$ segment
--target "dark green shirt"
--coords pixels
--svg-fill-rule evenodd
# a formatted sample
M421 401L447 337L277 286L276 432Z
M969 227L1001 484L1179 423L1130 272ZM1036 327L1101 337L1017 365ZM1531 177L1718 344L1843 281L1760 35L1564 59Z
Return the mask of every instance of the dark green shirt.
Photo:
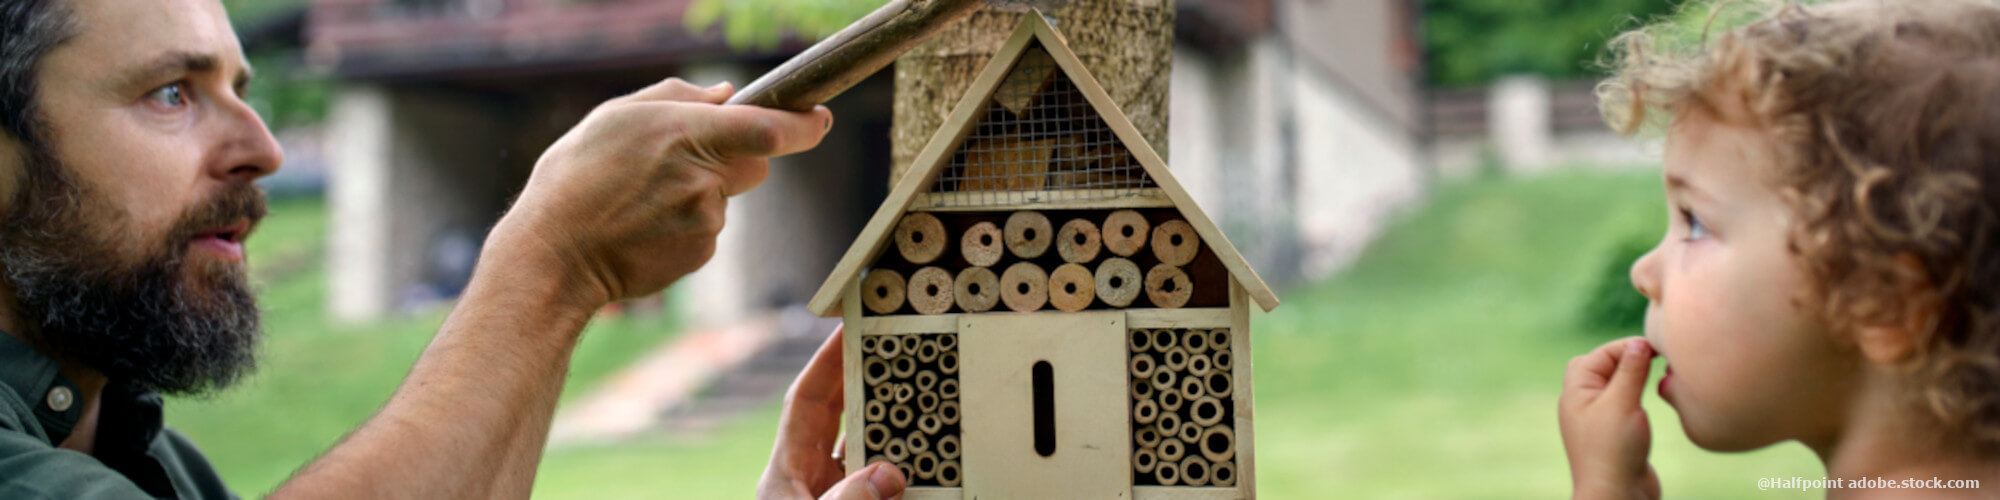
M58 447L71 433L84 412L75 384L60 374L56 363L11 335L0 333L0 499L111 499L144 498L215 499L234 498L211 465L185 437L162 425L160 395L116 380L108 384L101 395L94 456Z

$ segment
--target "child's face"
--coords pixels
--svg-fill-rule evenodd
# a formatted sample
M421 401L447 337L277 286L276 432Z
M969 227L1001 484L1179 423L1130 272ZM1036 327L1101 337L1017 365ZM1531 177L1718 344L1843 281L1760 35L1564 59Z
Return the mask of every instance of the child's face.
M1716 451L1748 450L1789 439L1812 441L1830 437L1848 391L1849 356L1842 353L1831 334L1797 303L1809 285L1799 258L1786 249L1794 214L1777 192L1773 149L1766 135L1704 110L1681 112L1668 133L1664 167L1670 226L1660 245L1632 265L1634 287L1650 299L1644 334L1668 364L1667 375L1658 383L1659 394L1679 412L1687 436L1699 446Z

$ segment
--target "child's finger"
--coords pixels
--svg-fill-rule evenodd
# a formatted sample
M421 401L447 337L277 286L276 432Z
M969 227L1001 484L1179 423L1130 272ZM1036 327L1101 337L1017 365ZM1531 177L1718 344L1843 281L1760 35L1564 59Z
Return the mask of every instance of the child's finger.
M1614 374L1627 345L1635 336L1609 342L1571 360L1565 375L1565 389L1570 391L1579 390L1601 390L1607 385Z
M1604 398L1620 407L1637 408L1650 372L1650 363L1653 353L1649 343L1643 339L1631 339L1621 351L1616 369L1605 389Z

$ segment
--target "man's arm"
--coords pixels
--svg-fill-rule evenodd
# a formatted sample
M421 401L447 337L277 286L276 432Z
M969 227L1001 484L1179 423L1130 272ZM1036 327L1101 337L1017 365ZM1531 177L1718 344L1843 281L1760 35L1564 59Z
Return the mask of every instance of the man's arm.
M712 255L727 198L761 183L768 167L762 158L800 152L818 143L832 117L824 110L800 114L737 106L715 106L734 92L727 88L700 89L675 79L602 105L542 156L519 200L492 232L467 291L397 392L374 417L276 491L272 497L519 498L528 495L571 352L581 330L595 311L612 300L649 295L692 271Z

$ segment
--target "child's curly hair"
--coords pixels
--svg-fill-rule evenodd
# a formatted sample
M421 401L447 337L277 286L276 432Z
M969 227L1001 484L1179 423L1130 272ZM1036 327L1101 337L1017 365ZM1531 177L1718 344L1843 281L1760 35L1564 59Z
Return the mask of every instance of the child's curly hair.
M1805 261L1814 289L1802 299L1833 325L1923 325L1917 351L1906 367L1923 386L1917 402L1974 452L2000 455L2000 248L2000 110L2000 2L1972 0L1905 2L1858 0L1816 5L1749 0L1689 5L1679 19L1624 33L1611 42L1609 64L1615 74L1597 89L1606 121L1624 134L1663 123L1669 114L1690 107L1741 110L1777 144L1779 188L1799 219L1789 247ZM1737 26L1710 38L1717 23Z

